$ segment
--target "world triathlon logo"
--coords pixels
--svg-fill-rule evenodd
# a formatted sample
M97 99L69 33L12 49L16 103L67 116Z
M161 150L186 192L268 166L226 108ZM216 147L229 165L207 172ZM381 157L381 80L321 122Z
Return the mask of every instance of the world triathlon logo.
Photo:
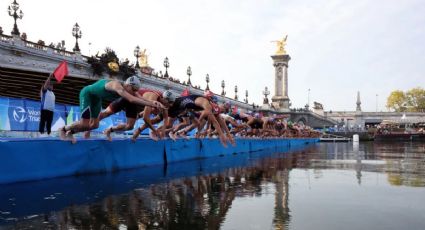
M16 107L13 112L13 117L16 122L23 123L27 120L27 114L24 108L22 107Z

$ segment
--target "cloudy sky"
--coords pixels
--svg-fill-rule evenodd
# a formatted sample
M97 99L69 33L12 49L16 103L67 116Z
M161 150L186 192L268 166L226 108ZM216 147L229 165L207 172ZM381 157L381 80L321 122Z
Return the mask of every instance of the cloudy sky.
M289 34L287 50L291 57L289 65L289 94L293 107L303 107L308 101L308 89L310 89L310 105L315 101L322 103L326 110L354 110L357 91L361 93L362 107L364 111L386 110L385 102L390 92L397 89L404 90L420 86L425 88L425 0L304 0L247 0L243 1L229 0L191 0L187 1L159 0L116 1L108 0L75 0L69 1L47 0L18 0L25 15L18 23L21 32L26 32L29 40L36 41L42 38L47 44L65 39L67 49L71 50L75 44L71 33L72 27L77 21L84 33L80 45L83 55L93 54L107 47L113 48L119 57L134 60L133 51L136 45L148 49L150 66L161 71L164 57L168 56L170 60L169 74L186 81L186 68L190 65L193 73L192 82L205 88L205 74L209 74L212 81L210 85L215 92L221 92L220 81L225 80L228 95L234 96L233 87L238 84L240 97L248 89L249 100L258 103L263 102L261 93L266 85L273 91L274 73L271 56L277 48L271 41L282 38L285 34ZM13 0L0 0L0 24L7 35L12 30L13 19L7 15L7 7Z

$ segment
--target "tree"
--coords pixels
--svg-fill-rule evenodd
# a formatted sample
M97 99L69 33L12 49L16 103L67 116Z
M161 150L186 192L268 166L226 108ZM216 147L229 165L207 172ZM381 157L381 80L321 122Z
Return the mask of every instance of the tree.
M391 92L390 96L387 98L387 102L386 106L387 108L395 110L397 112L402 112L406 111L407 99L406 95L403 91L399 90L394 90L396 91Z
M424 112L425 110L425 91L423 88L419 87L411 89L405 93L406 97L408 108L409 111L414 112Z

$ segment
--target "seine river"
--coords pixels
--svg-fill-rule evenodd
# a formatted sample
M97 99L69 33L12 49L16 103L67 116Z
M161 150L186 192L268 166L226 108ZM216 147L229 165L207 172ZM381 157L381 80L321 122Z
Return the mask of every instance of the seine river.
M283 153L260 152L152 167L107 174L63 178L27 183L0 185L0 229L316 229L421 229L425 229L425 143L383 143L365 142L358 145L351 143L321 143Z

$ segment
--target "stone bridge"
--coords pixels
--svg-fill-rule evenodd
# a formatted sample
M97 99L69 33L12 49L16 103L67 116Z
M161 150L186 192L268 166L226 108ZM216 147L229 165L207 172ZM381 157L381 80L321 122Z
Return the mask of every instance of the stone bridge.
M0 87L0 96L34 99L38 101L40 88L47 77L57 66L61 61L65 60L68 62L69 76L64 79L61 84L55 88L56 102L66 104L77 105L79 100L78 96L80 89L103 77L97 76L93 76L91 67L87 62L87 57L78 52L72 52L51 47L24 40L20 37L15 35L11 37L0 33L0 80L2 84ZM191 93L203 95L204 89L195 88L191 85L174 82L167 78L161 77L151 74L146 74L137 69L137 74L142 81L145 87L160 90L168 89L178 94L182 93L185 89L189 89ZM253 106L249 104L223 96L219 96L219 101L227 101L241 108L248 110L253 110Z
M332 127L333 126L337 124L337 121L324 116L322 116L311 111L306 110L304 111L292 111L288 113L290 115L290 119L294 122L298 123L302 123L314 128Z
M343 126L343 124L346 128L355 127L364 127L368 125L371 126L381 123L384 120L399 120L403 119L408 120L416 120L425 119L425 113L421 112L374 112L352 111L330 111L325 113L324 111L323 116L331 119L338 122L338 126Z

